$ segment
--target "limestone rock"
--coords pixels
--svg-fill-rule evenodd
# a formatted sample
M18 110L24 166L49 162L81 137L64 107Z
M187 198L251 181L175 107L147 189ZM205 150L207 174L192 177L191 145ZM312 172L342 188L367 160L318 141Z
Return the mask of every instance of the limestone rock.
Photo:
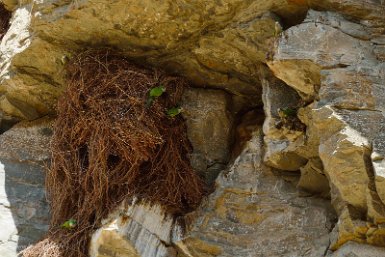
M187 233L182 240L175 242L178 252L183 256L195 257L202 256L262 256L322 256L329 246L329 232L333 225L334 212L328 204L328 201L310 197L306 198L299 197L295 185L297 177L289 176L263 165L263 156L261 130L254 132L253 137L248 143L243 152L229 169L222 172L217 181L216 191L210 196L206 204L201 207L197 212L189 215L186 219L188 226Z
M306 163L306 165L300 168L301 176L297 186L302 189L309 192L313 193L318 194L324 197L330 197L330 189L329 182L325 174L324 175L324 170L323 165L321 160L317 158L311 159Z
M184 76L196 86L209 89L194 89L187 91L183 105L189 129L189 136L195 151L191 157L193 167L205 175L209 183L220 173L216 189L197 211L177 220L162 212L161 207L133 204L116 212L94 236L91 254L98 257L125 256L262 256L324 256L328 249L337 250L329 256L377 256L382 250L369 246L360 246L349 241L385 246L385 116L384 92L385 70L385 6L383 0L216 0L178 1L138 0L84 0L80 1L54 0L1 0L13 13L11 27L0 43L0 133L10 128L16 120L12 118L32 120L55 111L56 100L65 86L63 68L68 59L87 48L112 47L140 65L160 67L171 73ZM44 200L42 163L48 160L47 144L50 132L46 125L32 124L18 125L0 136L0 208L0 256L14 257L16 250L38 239L47 228L48 221L47 206ZM263 99L266 116L263 141L260 130L250 125L256 132L240 154L229 168L224 167L229 159L235 112L247 112L261 104ZM275 127L279 118L276 109L298 104L297 118L306 125L306 132ZM334 214L327 201L314 197L299 197L297 188L325 195L330 186L330 198L339 217L332 234ZM266 70L265 62L278 79L261 76ZM278 171L263 163L287 171L301 170L301 179L297 173Z
M340 13L357 21L361 24L367 27L367 28L371 33L371 35L375 36L383 34L385 31L384 25L385 23L384 18L385 7L383 1L369 0L347 0L342 3L338 0L310 0L309 3L310 7L317 9L321 9L328 10Z
M357 65L369 67L375 67L377 63L377 59L373 54L373 47L370 42L353 37L356 36L352 31L353 36L345 33L348 28L354 30L342 17L330 15L326 16L321 13L316 13L310 9L307 20L301 24L286 30L279 40L273 61L267 63L277 77L281 79L304 95L304 98L309 99L314 98L318 91L321 83L321 72L322 68L329 69L341 66L352 66ZM338 18L341 21L340 25L333 20Z
M54 104L52 100L57 98L60 92L54 79L48 78L50 74L57 74L58 70L54 68L59 64L49 64L41 57L46 56L57 62L60 60L51 55L55 53L52 48L47 47L48 43L44 45L44 41L38 40L32 43L32 37L30 29L31 21L31 5L25 5L15 10L11 21L11 25L8 31L3 38L0 45L0 109L4 112L23 119L27 119L31 120L36 119L48 113L52 113L54 108ZM30 51L31 56L26 59L19 58L22 52L27 51L31 45L36 44L40 50L32 53ZM17 72L11 70L12 64L19 65Z
M4 38L0 52L0 80L1 108L8 113L26 119L33 119L51 112L55 106L56 100L63 88L64 66L66 60L79 51L92 47L112 47L140 64L161 67L170 72L185 76L197 86L208 86L224 89L237 95L243 95L258 104L261 90L257 74L265 61L265 52L270 48L271 40L275 36L274 27L280 16L289 19L297 20L297 16L305 13L308 7L282 0L269 0L261 3L250 0L245 1L222 0L214 2L210 0L188 1L161 1L151 0L139 1L133 0L127 1L65 1L61 0L47 1L34 0L17 2L5 0L6 7L15 11L11 27Z
M0 225L1 229L0 238L0 255L6 257L16 257L16 252L23 249L29 245L38 241L44 235L48 228L49 220L49 209L46 201L44 187L44 165L49 159L49 152L47 146L52 133L50 120L41 120L33 122L20 123L0 136Z
M168 247L171 243L173 231L178 231L178 226L173 216L165 214L160 206L155 205L151 206L144 204L135 204L135 202L127 208L123 207L109 218L106 225L94 233L90 248L90 257L110 257L114 256L129 257L169 257L176 256L174 250ZM176 238L179 236L176 234Z
M320 100L316 107L320 107L328 104L340 109L357 110L369 110L382 112L385 111L385 104L382 97L385 93L384 85L385 71L385 63L375 63L375 66L366 65L348 66L350 67L324 70L322 72L323 79L319 94Z
M183 115L186 120L188 136L194 150L190 157L191 164L195 170L203 175L209 184L213 182L219 173L225 166L229 159L231 142L232 142L233 131L232 130L234 118L231 109L231 97L223 91L219 90L190 89L185 91L182 101Z
M296 91L289 87L281 81L275 78L271 78L270 80L263 80L263 93L262 97L264 105L264 109L266 118L263 127L264 139L266 150L264 160L269 166L284 170L293 171L299 170L299 168L306 164L307 160L296 152L298 148L303 147L304 141L304 131L301 129L295 129L296 125L302 125L302 124L295 114L291 117L289 117L293 123L300 123L298 124L285 124L284 122L278 113L280 109L291 109L296 111L300 106L300 98ZM278 123L282 123L280 127L278 127Z
M312 256L316 257L323 256L329 245L329 232L332 228L335 215L328 201L311 197L299 198L295 185L297 178L272 169L263 164L263 154L261 128L259 128L247 144L243 152L228 170L223 170L217 181L216 190L198 210L185 216L175 219L165 214L156 206L139 205L134 203L127 208L122 208L112 215L112 221L108 221L105 226L94 234L91 246L91 257L132 256L181 256L185 257L240 256ZM168 245L176 249L174 253ZM127 247L123 249L116 244Z
M381 257L385 255L385 250L382 248L366 245L353 242L349 242L344 245L338 250L332 254L326 256L331 257L364 257L362 256L369 257Z
M384 119L384 63L376 51L376 45L373 41L383 44L376 28L385 22L383 14L385 6L373 1L366 1L368 5L359 11L353 9L363 4L358 1L348 1L340 6L334 1L312 1L313 4L337 10L345 16L332 12L319 12L310 10L304 22L285 31L278 41L273 59L268 64L274 74L298 91L304 100L314 102L303 109L303 119L307 126L307 145L312 153L316 146L331 188L331 199L339 217L337 242L332 246L336 249L348 240L379 245L385 245L381 238L384 233L382 225L385 215L383 184L384 168L382 161L385 147L382 142L385 136L383 127ZM355 19L346 19L347 15Z

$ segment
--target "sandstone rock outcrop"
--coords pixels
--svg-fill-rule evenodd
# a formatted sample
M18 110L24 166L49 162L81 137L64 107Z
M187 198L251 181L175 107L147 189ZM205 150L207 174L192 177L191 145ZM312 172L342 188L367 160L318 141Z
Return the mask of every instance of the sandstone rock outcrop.
M182 103L184 110L182 114L186 120L188 136L194 150L190 157L190 161L194 169L198 172L202 174L208 184L213 183L219 173L226 166L230 156L231 145L233 138L233 131L234 117L231 96L222 90L197 89L186 90L183 96Z
M327 251L330 242L329 233L332 228L335 215L327 200L318 199L314 197L303 198L299 197L295 186L298 176L294 176L269 168L263 164L263 143L261 133L261 127L253 135L252 139L247 143L243 152L229 169L223 170L216 182L217 186L215 191L199 209L183 218L175 220L159 212L156 207L130 207L115 214L115 220L93 236L98 248L107 250L100 250L92 256L113 256L121 252L103 241L111 234L124 238L145 257L177 256L169 252L166 245L173 246L176 250L179 256L197 257L222 256L321 256ZM119 256L136 256L123 254ZM103 255L104 252L111 252L107 255Z
M380 17L356 16L363 19L358 22L353 22L334 12L319 12L310 10L304 22L285 31L279 39L274 57L268 64L277 76L298 91L304 101L313 102L302 109L307 114L308 140L309 151L317 150L330 184L332 201L335 208L340 217L338 224L339 238L334 242L333 249L350 240L380 245L384 244L383 222L385 217L383 195L383 168L382 159L384 148L382 142L384 137L382 125L384 120L383 103L385 80L385 62L375 49L382 43L378 40L383 36L383 31L380 27L385 21ZM378 4L378 10L372 10L370 15L381 15L385 10L383 5Z
M14 1L4 1L7 7L14 10L11 28L2 42L0 63L1 71L0 75L2 98L0 102L1 108L14 115L28 119L51 112L63 86L63 75L61 71L66 59L76 52L89 47L110 47L120 50L125 55L144 64L165 68L171 72L183 75L197 85L221 88L241 96L254 103L260 103L259 96L261 89L257 74L263 63L272 38L275 32L274 27L279 15L290 20L296 20L297 15L306 12L306 7L282 0L270 0L262 2L222 0L218 2L203 0L193 2L157 1L153 0L137 1L68 1L59 0L51 1L20 1L19 5Z
M385 246L385 113L385 3L381 0L196 0L149 0L80 0L0 0L12 14L10 28L0 42L0 188L0 227L0 256L15 257L17 251L39 239L48 226L48 208L44 198L42 164L49 160L48 141L51 133L47 121L23 123L11 128L19 120L34 120L55 112L56 102L66 85L64 67L75 54L89 48L112 48L141 65L161 68L185 77L196 87L186 92L182 103L190 140L194 149L190 159L195 170L203 175L209 184L215 182L213 192L196 211L184 217L171 217L158 206L131 204L116 211L94 235L89 254L94 257L131 256L159 257L166 256L315 256L341 257L346 256L382 256L384 250L371 245ZM264 124L249 122L261 119L262 104L265 115ZM293 114L282 114L282 110L294 110ZM245 137L233 134L244 131L248 133ZM244 137L248 143L233 142ZM338 218L330 207L330 198Z
M263 143L260 128L254 132L253 137L246 145L243 152L229 169L222 172L217 180L216 190L209 198L207 204L191 215L194 222L187 230L188 232L184 239L175 243L182 256L312 256L322 256L327 251L329 244L329 233L333 225L334 213L328 201L311 197L307 198L299 197L295 185L299 177L272 169L263 164Z

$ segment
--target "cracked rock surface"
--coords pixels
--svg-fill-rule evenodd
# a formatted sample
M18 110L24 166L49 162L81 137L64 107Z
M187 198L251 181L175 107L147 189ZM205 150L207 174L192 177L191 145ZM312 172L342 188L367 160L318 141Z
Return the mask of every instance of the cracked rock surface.
M307 103L302 109L303 119L307 127L307 140L304 144L308 151L316 154L322 161L321 171L330 181L332 203L339 216L337 227L338 235L332 245L333 250L350 240L384 246L385 240L384 220L385 216L384 179L384 167L383 159L385 148L384 143L384 114L385 64L381 50L384 42L385 6L375 1L368 1L368 6L360 12L353 14L347 11L341 13L331 12L322 12L310 10L304 22L283 32L277 42L274 57L268 64L274 74L296 90ZM347 1L354 7L359 1Z
M193 168L202 175L209 184L214 184L213 190L197 210L183 217L173 217L163 212L162 207L133 203L116 210L94 235L90 250L91 257L175 257L250 256L375 257L384 255L385 235L385 2L380 0L208 0L0 0L12 14L10 26L0 43L0 256L16 257L18 251L40 239L48 228L49 214L44 191L44 166L49 160L50 120L39 118L55 113L56 101L65 87L65 64L76 54L89 48L110 47L135 62L148 67L160 67L170 73L186 77L195 87L185 92L182 103L190 140L194 150L190 157Z

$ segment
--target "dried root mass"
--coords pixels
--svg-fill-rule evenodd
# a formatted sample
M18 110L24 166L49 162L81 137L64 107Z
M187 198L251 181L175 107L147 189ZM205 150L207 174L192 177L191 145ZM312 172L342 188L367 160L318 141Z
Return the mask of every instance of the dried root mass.
M2 39L4 35L7 31L9 27L9 23L11 16L11 12L5 9L4 5L1 2L0 4L0 40Z
M188 159L191 147L187 137L185 124L182 117L169 118L166 114L166 110L178 105L184 88L188 86L184 79L167 76L160 71L143 69L133 65L123 57L108 51L88 51L76 57L68 66L68 88L58 103L58 116L51 145L52 151L52 163L46 177L46 185L52 212L51 227L48 237L43 241L25 250L24 257L79 257L87 256L87 252L90 236L101 224L101 220L122 202L135 196L142 201L161 204L171 213L180 214L193 209L198 205L204 193L204 186L202 180L192 169ZM150 107L146 106L149 89L162 85L167 91L154 101ZM75 230L65 230L60 228L60 224L71 218L75 219L79 222Z

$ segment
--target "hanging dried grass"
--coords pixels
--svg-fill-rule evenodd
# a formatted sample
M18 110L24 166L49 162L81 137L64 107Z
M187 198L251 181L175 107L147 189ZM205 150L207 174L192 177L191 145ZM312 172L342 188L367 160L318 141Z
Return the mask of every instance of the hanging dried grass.
M11 16L11 12L5 9L4 5L1 2L0 5L0 40L1 40L7 31L9 27L9 23Z
M47 239L23 251L23 257L86 257L91 234L101 226L101 220L125 200L135 196L142 201L161 204L167 211L177 215L191 210L199 204L204 193L204 186L202 180L192 169L187 156L192 151L187 137L185 124L182 117L169 118L165 113L167 109L178 105L184 88L188 86L184 79L167 76L160 71L143 69L133 65L123 57L108 51L87 51L74 58L68 66L68 88L58 103L58 115L51 144L52 152L52 163L46 177L46 188L51 206L51 226ZM166 87L166 92L149 107L145 104L150 89L160 85ZM61 224L71 218L78 221L77 227L71 231L60 228Z

